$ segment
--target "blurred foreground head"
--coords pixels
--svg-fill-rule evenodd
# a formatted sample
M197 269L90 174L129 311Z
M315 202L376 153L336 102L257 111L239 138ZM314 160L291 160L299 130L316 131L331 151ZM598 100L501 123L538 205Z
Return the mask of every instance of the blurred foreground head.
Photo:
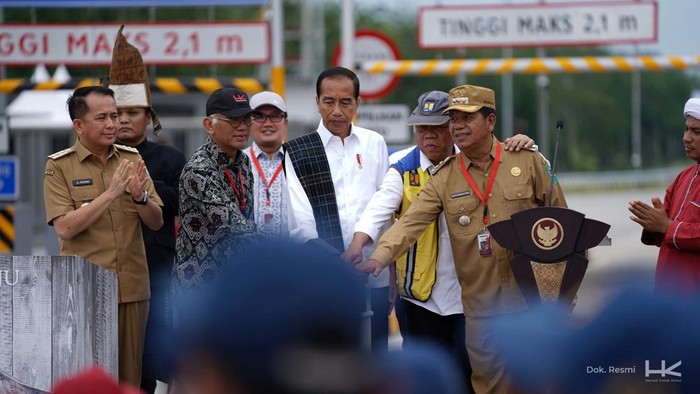
M622 292L586 324L574 321L568 312L550 305L519 314L501 317L494 323L494 342L500 345L505 356L507 368L520 393L696 393L700 392L700 330L700 298L691 299L678 297L674 294L656 293L635 289L629 289Z
M313 246L288 243L284 241L272 241L233 259L222 273L222 279L202 294L187 300L179 307L178 332L175 343L178 349L177 361L176 392L211 394L228 393L365 393L371 384L370 367L361 350L360 331L365 299L364 289L354 270L335 256Z

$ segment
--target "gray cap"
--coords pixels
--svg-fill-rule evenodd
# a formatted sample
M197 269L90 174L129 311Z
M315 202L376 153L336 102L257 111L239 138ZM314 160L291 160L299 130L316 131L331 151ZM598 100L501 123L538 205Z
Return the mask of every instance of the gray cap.
M449 119L449 115L444 115L443 111L448 108L449 101L448 98L448 93L441 91L430 91L422 94L418 100L418 105L414 110L408 119L407 124L409 126L430 125L428 126L445 124Z

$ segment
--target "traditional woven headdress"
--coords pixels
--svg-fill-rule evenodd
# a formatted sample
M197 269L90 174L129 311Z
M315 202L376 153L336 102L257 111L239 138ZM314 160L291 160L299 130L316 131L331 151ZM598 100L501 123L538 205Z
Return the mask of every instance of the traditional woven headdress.
M112 60L109 73L109 88L115 92L115 97L116 103L118 108L133 107L146 107L150 109L155 134L158 135L161 128L161 124L151 104L148 74L142 58L137 48L128 43L122 32L124 25L122 25L118 32L113 51Z

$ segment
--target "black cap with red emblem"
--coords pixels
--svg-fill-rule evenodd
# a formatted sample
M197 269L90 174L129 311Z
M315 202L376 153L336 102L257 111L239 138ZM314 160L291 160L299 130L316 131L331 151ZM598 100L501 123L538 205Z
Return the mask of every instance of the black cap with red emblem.
M234 118L237 117L241 117L249 114L254 111L250 106L248 95L240 89L234 88L222 88L213 92L209 97L206 104L206 115L209 116L216 113L220 113L226 116Z

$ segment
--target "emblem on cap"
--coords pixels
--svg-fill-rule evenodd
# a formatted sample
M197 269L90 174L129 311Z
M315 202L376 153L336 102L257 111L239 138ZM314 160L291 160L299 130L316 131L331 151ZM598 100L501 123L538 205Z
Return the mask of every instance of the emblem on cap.
M245 102L247 101L245 95L233 95L233 99L237 102Z
M531 231L531 236L534 244L539 248L545 250L550 250L554 249L560 245L564 237L564 232L563 228L559 222L552 218L542 218L533 225Z
M423 111L426 112L432 112L434 107L435 103L434 101L426 101L423 106Z
M522 172L520 168L518 167L513 167L511 170L511 175L516 177L521 175Z
M462 97L462 91L460 90L456 90L453 94L452 103L453 105L460 104L469 104L469 97Z
M464 215L459 217L459 222L462 226L466 226L470 223L470 219L468 216Z

